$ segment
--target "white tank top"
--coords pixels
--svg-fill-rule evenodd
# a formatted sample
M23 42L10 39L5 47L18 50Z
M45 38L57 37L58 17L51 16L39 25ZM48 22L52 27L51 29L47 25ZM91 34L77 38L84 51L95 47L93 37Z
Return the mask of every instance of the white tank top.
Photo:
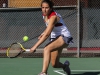
M62 18L61 15L53 11L53 13L52 11L48 18L48 22L45 22L46 26L48 26L49 21L50 17L55 15L59 17L60 17L60 18L59 22L56 23L53 30L52 30L51 34L51 38L55 38L60 35L67 37L71 37L71 35L69 31ZM43 18L44 20L44 15Z

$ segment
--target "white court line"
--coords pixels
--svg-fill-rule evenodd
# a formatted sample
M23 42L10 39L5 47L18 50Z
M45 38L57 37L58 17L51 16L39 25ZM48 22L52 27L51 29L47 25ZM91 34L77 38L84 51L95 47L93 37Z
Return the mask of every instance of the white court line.
M53 71L55 72L62 75L67 75L63 73L56 70Z
M96 72L100 71L100 70L70 70L72 71L76 72L74 71L79 72Z
M99 71L100 73L100 70L71 70L71 72L98 72ZM63 73L62 74L63 70L52 70L55 72L61 75L67 75Z

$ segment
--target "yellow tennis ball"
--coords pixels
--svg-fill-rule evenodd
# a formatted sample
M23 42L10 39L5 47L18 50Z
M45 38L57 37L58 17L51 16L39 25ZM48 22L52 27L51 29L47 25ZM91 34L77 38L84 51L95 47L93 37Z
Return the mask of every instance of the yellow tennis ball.
M23 39L23 41L28 41L29 37L28 39L28 36L24 36Z

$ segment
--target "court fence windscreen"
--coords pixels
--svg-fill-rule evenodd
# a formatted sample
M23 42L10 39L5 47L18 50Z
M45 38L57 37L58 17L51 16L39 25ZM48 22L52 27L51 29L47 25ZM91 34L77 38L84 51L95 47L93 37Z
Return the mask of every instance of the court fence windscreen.
M92 0L57 0L53 0L55 4L54 9L57 12L62 15L62 17L69 30L70 31L73 38L73 42L75 42L67 47L69 48L64 48L61 57L99 57L100 55L100 49L99 45L100 41L100 11L100 7L99 0L95 0L95 2ZM36 0L38 1L32 0L28 0L27 3L23 0L8 0L10 1L4 0L0 0L3 2L0 2L0 40L0 57L7 57L6 54L6 50L9 45L14 42L23 42L23 36L27 35L29 38L29 39L34 37L40 34L44 31L46 27L42 17L41 7L40 6L41 0ZM49 37L37 50L37 52L33 54L31 53L25 53L20 56L22 57L42 57L43 49L48 42L49 42ZM28 49L30 49L38 40L39 39L35 38L34 39L23 44L24 47Z

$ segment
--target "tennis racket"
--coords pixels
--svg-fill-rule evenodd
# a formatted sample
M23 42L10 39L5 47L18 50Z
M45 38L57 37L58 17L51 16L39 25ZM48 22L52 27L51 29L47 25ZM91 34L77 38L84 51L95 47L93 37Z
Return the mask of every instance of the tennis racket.
M17 42L15 43L13 43L8 47L7 52L7 57L12 58L18 57L18 56L24 52L29 51L30 51L30 49L26 49L22 46L23 45Z
M28 42L26 41L25 41L21 43L17 42L13 43L7 48L7 52L6 53L7 57L11 58L15 58L19 56L21 54L25 52L30 51L30 49L25 49L22 44L23 43ZM39 36L40 35L37 36L32 38L27 41L29 41ZM35 49L34 53L36 51Z

